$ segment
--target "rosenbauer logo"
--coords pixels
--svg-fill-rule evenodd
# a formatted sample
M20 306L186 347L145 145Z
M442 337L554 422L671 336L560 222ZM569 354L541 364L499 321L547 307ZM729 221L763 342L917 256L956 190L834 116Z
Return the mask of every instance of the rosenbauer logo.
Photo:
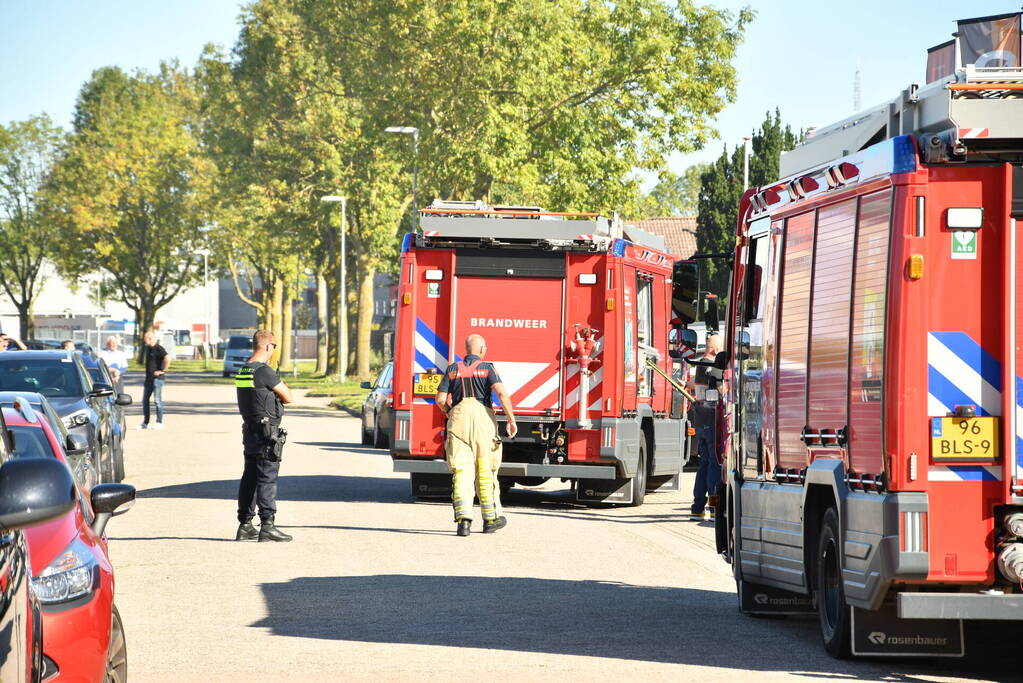
M948 644L949 640L947 637L931 637L918 635L904 636L888 636L885 632L875 631L870 633L867 637L872 644L879 645L899 646L900 645L917 645L944 646Z
M519 328L546 329L548 321L540 319L522 319L500 318L480 318L472 317L470 320L470 327L495 328Z
M753 595L753 601L757 604L763 606L779 606L802 607L807 606L811 601L807 598L802 596L786 597L772 597L764 593L757 593Z

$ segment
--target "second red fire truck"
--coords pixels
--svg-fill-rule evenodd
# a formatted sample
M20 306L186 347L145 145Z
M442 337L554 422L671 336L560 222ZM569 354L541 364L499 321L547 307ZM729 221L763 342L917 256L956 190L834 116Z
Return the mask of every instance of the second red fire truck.
M410 473L413 496L441 495L450 490L450 475L444 459L444 418L433 402L445 366L462 358L465 337L476 332L487 338L487 361L493 361L511 396L519 426L518 436L505 440L503 464L498 474L502 486L538 485L553 477L573 482L578 500L640 505L648 491L677 489L680 473L688 457L686 418L664 374L671 376L674 363L669 351L674 259L665 252L662 238L595 214L557 214L530 207L490 207L478 202L445 202L422 211L420 232L406 236L401 257L393 388L395 419L392 453L395 471Z

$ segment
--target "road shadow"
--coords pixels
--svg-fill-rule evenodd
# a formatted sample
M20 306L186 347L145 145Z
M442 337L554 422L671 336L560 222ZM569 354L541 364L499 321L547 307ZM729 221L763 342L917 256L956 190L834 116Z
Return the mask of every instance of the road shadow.
M816 620L755 620L738 615L733 594L699 589L642 586L608 581L578 581L515 577L436 576L400 574L328 577L301 577L286 582L261 584L268 615L251 625L281 636L380 643L411 644L617 658L651 662L713 666L734 670L792 672L863 680L920 681L922 676L953 675L959 664L936 662L923 665L872 661L837 661L810 650L820 647Z
M235 405L230 403L164 401L164 411L166 416L171 417L178 415L215 415L236 418L240 429L241 418ZM286 426L287 419L297 417L348 417L344 412L321 408L289 408L285 407L284 420ZM142 416L141 394L133 397L133 402L125 413L130 416ZM151 403L151 410L155 416L155 403Z
M300 441L296 441L295 445L311 446L319 448L323 450L352 452L361 453L371 453L375 452L382 455L390 455L388 450L365 445L356 442L352 442Z
M381 503L408 502L410 498L408 481L403 479L368 477L355 477L331 475L294 475L279 477L277 501L328 502L376 502ZM211 499L236 500L238 491L238 479L226 479L177 484L141 490L136 494L138 498ZM240 463L237 471L240 478L242 467Z

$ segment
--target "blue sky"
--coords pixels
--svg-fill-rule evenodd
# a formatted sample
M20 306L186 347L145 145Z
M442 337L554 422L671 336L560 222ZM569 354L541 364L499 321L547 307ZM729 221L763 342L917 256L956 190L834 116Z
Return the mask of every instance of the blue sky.
M862 103L865 107L893 98L913 81L923 81L926 48L949 39L956 19L1015 11L1021 3L989 0L912 2L895 0L864 0L854 3L809 3L802 0L718 0L709 4L734 10L749 5L758 13L735 62L740 76L738 99L717 118L721 141L712 141L702 153L672 157L670 167L678 172L691 163L716 158L725 142L732 147L759 125L766 111L780 108L784 120L796 128L826 125L852 114L853 76L858 56L861 61ZM161 59L177 58L186 65L194 64L207 41L230 47L236 36L240 3L231 0L0 0L0 123L20 119L46 111L60 124L68 125L78 89L97 67L115 64L127 68L155 69Z

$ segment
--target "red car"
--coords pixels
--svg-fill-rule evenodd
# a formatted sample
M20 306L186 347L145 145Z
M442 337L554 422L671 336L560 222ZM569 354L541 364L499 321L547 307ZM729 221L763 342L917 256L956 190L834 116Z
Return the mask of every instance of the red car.
M31 558L32 588L39 601L43 619L43 681L122 681L126 679L126 647L123 626L114 602L114 573L108 554L104 529L111 516L127 511L135 499L135 488L125 484L101 484L92 489L90 502L80 481L76 483L78 503L71 511L49 522L25 530ZM35 412L26 400L16 399L13 406L2 409L15 458L50 457L66 463L65 453L47 420Z

